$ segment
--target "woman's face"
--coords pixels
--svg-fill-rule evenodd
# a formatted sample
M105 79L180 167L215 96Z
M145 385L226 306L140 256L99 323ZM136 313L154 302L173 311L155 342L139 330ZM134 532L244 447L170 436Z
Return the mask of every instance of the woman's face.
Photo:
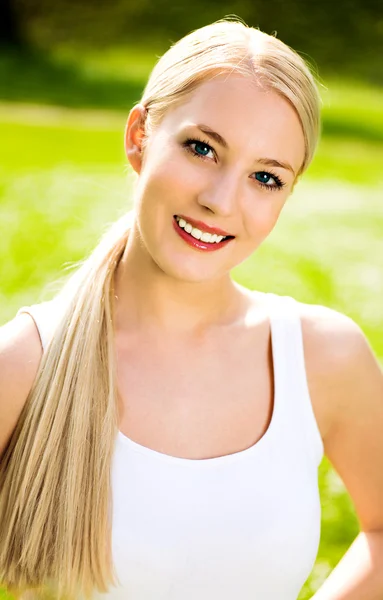
M292 190L295 178L304 159L304 139L299 119L290 104L273 91L263 91L253 82L239 75L221 76L203 83L192 93L182 105L168 111L160 125L149 138L143 163L139 148L139 110L135 107L130 114L126 134L126 151L131 164L138 175L135 200L139 245L166 275L191 282L200 282L222 277L253 253L274 228L282 208ZM219 243L207 235L198 241L199 233L211 233L217 228L233 237Z

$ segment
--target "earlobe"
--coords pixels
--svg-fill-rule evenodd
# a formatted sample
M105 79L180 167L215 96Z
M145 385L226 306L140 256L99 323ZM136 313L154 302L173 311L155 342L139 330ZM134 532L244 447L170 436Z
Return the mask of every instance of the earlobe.
M133 169L138 173L140 172L142 164L142 140L144 136L144 129L146 110L144 106L140 104L138 104L130 111L125 130L124 144L126 155Z

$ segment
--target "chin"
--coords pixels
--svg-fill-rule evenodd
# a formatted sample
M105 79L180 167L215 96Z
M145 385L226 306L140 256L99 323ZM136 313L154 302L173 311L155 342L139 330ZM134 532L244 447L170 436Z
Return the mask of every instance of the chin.
M207 266L200 264L204 261L192 260L188 261L182 260L180 256L178 261L168 259L170 258L155 261L159 269L166 275L176 280L191 283L201 283L210 281L221 278L227 271L218 270L213 268L213 265Z

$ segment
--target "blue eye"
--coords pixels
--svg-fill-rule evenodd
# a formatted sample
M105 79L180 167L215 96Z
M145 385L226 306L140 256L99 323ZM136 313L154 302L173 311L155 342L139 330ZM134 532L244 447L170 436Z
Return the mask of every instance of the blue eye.
M200 159L205 160L211 150L214 154L214 150L207 141L194 138L189 138L181 145L190 153ZM263 171L261 171L256 173L256 179L263 188L270 191L275 191L280 189L286 185L276 174ZM274 180L274 183L270 184L270 180ZM193 144L196 148L191 148Z
M210 150L213 150L209 144L208 143L201 140L195 139L189 139L185 141L184 146L188 148L193 154L203 158L207 155ZM202 153L200 153L197 149L198 147L200 151L203 147ZM190 148L193 145L195 145L195 149Z
M262 183L267 183L271 176L268 173L264 172L257 172L256 174L256 178Z
M279 177L270 173L261 171L263 172L257 172L256 174L256 178L261 184L262 185L269 188L278 188L283 187L284 184L282 182L279 178ZM275 184L271 184L269 183L270 179L275 181Z

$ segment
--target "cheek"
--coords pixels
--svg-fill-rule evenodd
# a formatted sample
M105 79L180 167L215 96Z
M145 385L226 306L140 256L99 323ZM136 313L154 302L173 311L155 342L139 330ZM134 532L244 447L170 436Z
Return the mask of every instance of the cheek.
M174 149L170 151L154 154L155 159L147 162L148 168L145 174L145 189L141 188L141 196L144 196L146 201L153 202L163 202L167 203L173 198L179 203L184 198L192 193L196 185L195 170L191 169L187 161Z
M277 222L280 214L285 202L285 198L268 198L268 194L272 195L273 193L277 194L280 192L271 192L265 191L250 209L247 206L245 227L250 237L259 242L266 238L273 229Z
M190 176L190 171L182 160L170 152L163 152L161 156L158 151L153 153L147 163L146 169L141 172L135 196L136 208L141 230L145 239L148 232L156 230L160 237L168 230L172 215L179 212L183 202L194 193L193 191L196 185L196 178Z

